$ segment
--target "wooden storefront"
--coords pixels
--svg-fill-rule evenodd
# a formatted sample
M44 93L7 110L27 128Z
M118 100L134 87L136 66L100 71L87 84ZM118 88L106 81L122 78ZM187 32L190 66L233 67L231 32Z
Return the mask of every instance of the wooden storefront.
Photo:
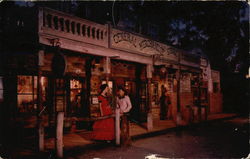
M49 121L53 121L55 112L64 111L66 118L79 117L97 117L100 115L98 111L99 107L97 98L100 85L106 83L112 88L114 98L116 87L120 85L124 86L127 90L132 102L133 106L131 113L134 120L142 122L149 121L150 112L153 116L153 119L158 120L159 116L159 101L162 86L168 90L171 101L169 112L170 119L176 121L178 112L180 112L184 120L188 121L189 117L188 113L191 107L206 107L206 112L216 113L222 111L221 100L219 72L212 71L209 64L203 64L202 57L193 55L140 35L113 28L110 24L103 25L99 24L46 8L39 8L38 31L38 44L43 46L29 52L17 52L8 57L7 68L6 72L11 71L11 76L5 77L12 83L6 86L11 91L9 104L13 110L11 115L15 118L21 116L34 116L38 113L43 113ZM41 98L42 108L38 111L38 102ZM115 106L114 102L111 98L111 106ZM61 19L60 23L52 19ZM3 89L0 84L0 94ZM70 21L70 26L65 23ZM41 90L37 88L41 86Z

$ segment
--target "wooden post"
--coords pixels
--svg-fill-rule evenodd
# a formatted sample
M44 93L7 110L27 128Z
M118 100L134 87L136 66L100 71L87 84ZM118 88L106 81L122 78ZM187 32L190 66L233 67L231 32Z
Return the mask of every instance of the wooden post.
M37 103L38 103L37 110L37 118L38 134L38 143L39 151L44 151L44 129L43 120L43 116L42 112L41 112L43 108L42 107L42 86L41 79L42 77L41 66L43 66L43 61L44 51L42 50L41 49L38 53L38 69L37 86Z
M58 112L57 117L56 132L56 153L58 158L63 158L63 130L64 116L64 112Z
M90 100L91 93L90 95L91 89L91 75L92 77L91 67L93 59L93 57L87 57L86 60L85 68L86 72L85 70L86 78L85 86L86 88L86 95L85 99L86 97L85 103L86 107L84 107L84 116L90 117L91 112L90 111L90 103L91 105L89 98Z
M42 122L43 121L40 121L38 127L39 141L39 151L44 151L44 128Z
M199 75L198 78L199 76L198 81L198 104L197 102L198 108L198 117L199 123L202 119L202 115L201 104L201 84L200 73Z
M105 68L106 72L105 70L106 74L106 84L108 84L109 80L109 76L111 72L111 67L110 69L111 65L110 67L111 64L110 57L106 57L105 62Z
M128 116L125 114L124 113L121 117L121 125L120 132L121 144L122 146L126 146L130 145L130 139L131 141L130 137L129 126Z
M179 52L178 55L178 65L177 76L176 74L177 78L177 111L176 124L179 125L181 124L181 119L182 121L181 116L181 110L180 99L181 101L180 96L180 77L181 63L180 65L181 56L180 58L181 54Z
M116 106L115 115L115 130L116 144L118 147L120 144L120 108L117 108Z
M147 82L148 86L148 89L147 87L148 91L148 106L149 108L147 116L147 128L148 130L152 130L153 128L153 119L152 110L152 106L151 102L152 102L151 98L152 100L151 95L151 78L148 78L148 84Z
M148 130L152 130L153 128L153 122L152 107L152 94L151 89L152 91L151 87L152 73L153 66L151 65L147 65L147 88L148 92L147 90L148 101L147 105L148 105L147 122L147 128Z

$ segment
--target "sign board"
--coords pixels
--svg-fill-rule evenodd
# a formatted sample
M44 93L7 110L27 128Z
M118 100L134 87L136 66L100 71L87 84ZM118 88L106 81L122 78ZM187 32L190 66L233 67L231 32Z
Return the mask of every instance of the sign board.
M175 49L171 47L156 41L145 38L131 33L115 29L112 29L111 32L110 40L111 42L111 48L113 48L130 52L132 52L144 55L160 55L165 59L176 61L178 61L178 53Z

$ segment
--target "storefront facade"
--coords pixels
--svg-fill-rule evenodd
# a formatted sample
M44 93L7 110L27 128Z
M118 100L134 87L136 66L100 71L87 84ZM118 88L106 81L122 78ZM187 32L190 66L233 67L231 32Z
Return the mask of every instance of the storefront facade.
M60 12L46 8L40 8L38 22L38 43L40 47L29 54L20 54L9 57L9 70L13 72L11 76L5 78L13 81L13 84L6 88L11 89L13 100L11 105L15 111L13 117L17 118L27 116L36 116L40 114L44 114L48 124L54 120L54 114L62 110L67 118L96 117L100 116L97 98L101 84L106 83L112 88L113 96L110 100L111 105L115 108L115 102L114 100L116 88L121 85L125 87L132 102L133 108L130 112L133 120L140 122L147 122L159 119L160 110L159 101L163 87L166 89L171 100L168 113L169 119L176 121L177 113L180 112L183 120L188 123L190 119L189 111L191 106L195 112L199 113L198 107L204 107L205 109L200 110L203 115L206 113L217 113L222 111L219 72L211 70L208 60L202 57L192 55L164 44L136 34L113 28L109 24L103 25L82 19ZM4 89L0 82L0 91ZM31 61L24 64L22 61ZM21 68L21 72L17 70Z

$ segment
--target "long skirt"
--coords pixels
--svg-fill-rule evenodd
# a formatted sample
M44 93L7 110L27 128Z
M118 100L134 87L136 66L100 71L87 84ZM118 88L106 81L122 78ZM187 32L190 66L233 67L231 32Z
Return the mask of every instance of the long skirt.
M95 140L114 140L115 137L114 120L113 118L110 118L101 120L95 122L93 126L92 139Z

